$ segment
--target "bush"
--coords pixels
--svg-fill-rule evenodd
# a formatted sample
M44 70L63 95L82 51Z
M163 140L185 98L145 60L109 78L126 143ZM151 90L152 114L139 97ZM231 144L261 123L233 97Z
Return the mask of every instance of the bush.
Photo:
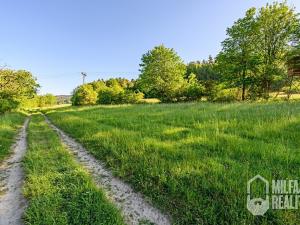
M116 94L114 92L111 88L107 88L103 90L101 90L98 94L98 98L97 103L100 104L113 104L111 103L115 102L116 98Z
M126 91L122 94L121 99L121 103L126 103L133 104L140 103L143 98L144 98L144 94L140 92L134 93L136 92Z
M9 95L4 93L0 93L0 113L2 113L14 110L15 109L19 106L19 102L14 99Z
M191 101L199 99L201 99L201 98L204 94L205 89L204 86L199 83L195 83L191 85L187 85L189 86L187 87L184 95L185 95L187 101Z
M72 101L72 105L91 105L96 104L97 98L97 92L94 91L93 86L89 84L84 84L86 85L83 85L74 90L74 92L71 101Z
M83 105L104 104L133 104L138 103L144 98L144 94L140 92L135 92L133 87L134 83L126 79L118 78L113 78L115 79L110 79L106 81L102 80L95 81L88 84L82 85L77 88L73 91L72 102L73 105Z
M228 89L224 89L218 90L218 91L215 96L213 100L213 101L220 102L229 102L238 101L238 92L239 94L238 88L226 88Z
M97 104L134 104L139 102L144 98L144 94L139 92L137 93L127 90L126 91L122 90L117 90L113 88L108 88L104 90L99 91Z

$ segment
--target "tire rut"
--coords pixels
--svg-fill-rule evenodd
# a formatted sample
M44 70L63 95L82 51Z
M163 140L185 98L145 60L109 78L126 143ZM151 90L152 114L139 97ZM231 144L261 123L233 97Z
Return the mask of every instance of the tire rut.
M22 216L27 203L22 193L22 188L24 180L24 173L22 168L21 161L26 152L27 146L27 132L26 132L29 122L29 118L26 118L25 122L18 135L16 139L16 143L12 146L13 152L11 156L0 165L0 186L2 195L0 195L0 225L22 225Z

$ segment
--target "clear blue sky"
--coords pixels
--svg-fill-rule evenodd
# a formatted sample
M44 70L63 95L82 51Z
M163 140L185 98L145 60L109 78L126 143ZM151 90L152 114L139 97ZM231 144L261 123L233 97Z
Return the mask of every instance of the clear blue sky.
M130 78L137 78L139 66L141 55L156 45L163 43L165 46L174 48L185 62L204 59L210 54L215 56L220 49L220 43L225 37L225 31L227 27L232 25L235 20L244 15L246 9L253 6L259 7L273 1L261 0L142 0L13 0L1 0L0 27L1 31L0 40L0 65L6 64L9 68L30 70L37 78L42 87L40 93L69 94L77 85L81 84L80 71L88 72L87 82L100 78L119 76ZM298 12L300 8L300 0L289 0L288 4L296 6Z

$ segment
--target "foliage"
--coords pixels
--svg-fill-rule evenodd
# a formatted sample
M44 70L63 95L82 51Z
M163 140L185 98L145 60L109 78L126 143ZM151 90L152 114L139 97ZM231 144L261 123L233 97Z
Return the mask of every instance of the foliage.
M215 68L215 62L212 56L209 56L208 60L203 60L202 62L198 61L194 62L190 62L187 66L187 73L186 71L187 77L191 74L195 74L197 79L200 81L204 81L219 80L219 75Z
M154 97L166 102L174 101L180 90L185 83L184 76L186 72L186 67L182 60L173 49L167 48L162 45L155 47L142 56L140 67L140 71L139 84L142 92L148 97Z
M238 101L239 99L239 90L236 88L224 88L226 89L220 88L218 92L216 92L216 94L213 99L213 101L218 102L231 102Z
M242 92L242 100L246 100L246 91L250 85L253 85L258 68L257 67L260 63L256 50L258 37L257 38L258 28L255 16L256 11L255 8L250 8L246 13L245 17L235 22L233 26L227 29L228 38L222 42L223 49L219 54L217 58L218 66L223 75L224 80L228 83L229 86L236 87L240 87Z
M12 111L12 110L17 108L19 106L19 102L15 99L9 94L5 92L0 92L0 114L3 114L1 113Z
M47 95L42 95L38 96L38 106L41 107L52 106L57 104L57 99L54 95L50 94L45 94Z
M38 114L32 117L29 129L28 140L29 144L29 148L24 161L26 180L24 190L25 197L30 201L24 216L25 224L30 224L35 225L42 224L79 225L84 224L97 225L101 224L114 225L119 225L124 224L123 220L118 210L111 204L102 191L93 183L91 177L74 160L71 154L65 148L57 135L45 122L44 118Z
M117 104L133 104L140 103L143 98L144 100L144 94L141 92L136 92L128 91L128 90L126 91L121 93L120 96L120 103Z
M199 98L201 98L201 96L206 96L210 99L213 96L216 86L220 81L220 74L217 70L217 67L214 59L210 56L209 56L208 60L203 60L202 62L198 61L194 62L190 62L187 66L187 71L186 76L187 80L189 80L191 75L196 75L196 79L198 80L198 83L204 87L204 89L198 97Z
M8 69L0 69L0 113L3 112L12 110L18 107L23 99L32 98L36 93L39 86L36 82L36 80L29 71L21 70L16 71Z
M300 224L300 213L296 210L270 210L263 216L254 217L246 208L246 189L247 181L255 175L259 174L271 181L274 176L279 179L293 179L298 178L300 161L299 153L300 139L299 125L300 121L300 111L299 102L281 103L235 103L231 104L207 103L162 104L123 106L97 106L80 110L75 107L67 109L59 109L48 114L52 121L61 128L82 143L95 157L102 160L120 177L152 200L153 203L171 215L174 224L278 224Z
M53 106L58 104L58 102L57 97L51 94L47 94L43 95L37 95L32 98L28 99L25 98L21 100L21 104L22 108L29 109L36 108L40 108Z
M24 97L33 97L35 93L36 93L39 86L36 82L36 80L30 72L24 70L20 70L16 71L8 69L4 69L0 70L0 88L1 92L4 92L15 98L26 96Z
M268 98L268 93L272 88L274 81L279 80L285 80L287 75L286 70L286 61L285 56L289 49L289 43L294 39L295 35L298 31L299 25L299 18L294 9L287 6L286 2L280 3L276 2L272 4L268 4L260 9L257 17L257 21L259 28L259 36L258 47L262 63L260 82L262 89Z
M188 78L186 86L184 86L184 91L183 95L185 98L185 100L190 101L201 99L202 95L203 97L205 92L205 87L198 81L195 74L191 73Z
M81 86L80 86L74 90L73 95L71 99L73 105L92 105L96 104L98 94L97 93L93 88L94 87L90 84L85 84Z
M88 104L133 104L138 103L144 98L144 94L138 91L134 90L134 86L135 84L133 80L130 81L124 78L110 78L112 79L94 81L88 84L81 86L74 90L72 100L73 105L87 105L87 101L79 100L80 99L86 99L92 97L87 97L92 95L93 99L92 103L88 100L90 103ZM89 91L84 91L82 90L84 86L88 86ZM94 97L96 92L96 100Z
M291 73L290 76L296 75L300 76L300 44L295 46L287 53L287 62L288 68Z
M222 74L224 80L229 87L240 87L242 92L242 99L263 97L268 99L270 91L280 90L286 83L288 79L287 75L286 60L285 56L289 49L289 45L292 40L295 40L295 36L299 28L299 19L294 9L287 6L286 3L276 3L266 5L258 10L252 8L247 11L245 17L236 21L233 26L227 29L227 33L228 37L222 43L223 50L217 55L217 62L219 70Z
M144 98L144 94L140 92L136 93L128 90L123 90L121 87L115 86L111 87L108 87L99 92L97 104L134 104L138 103Z

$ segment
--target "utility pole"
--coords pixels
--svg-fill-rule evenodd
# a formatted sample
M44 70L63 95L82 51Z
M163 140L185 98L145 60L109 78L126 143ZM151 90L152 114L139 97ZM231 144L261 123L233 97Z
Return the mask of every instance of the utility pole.
M81 72L83 82L83 86L85 83L85 79L87 75L85 72Z

